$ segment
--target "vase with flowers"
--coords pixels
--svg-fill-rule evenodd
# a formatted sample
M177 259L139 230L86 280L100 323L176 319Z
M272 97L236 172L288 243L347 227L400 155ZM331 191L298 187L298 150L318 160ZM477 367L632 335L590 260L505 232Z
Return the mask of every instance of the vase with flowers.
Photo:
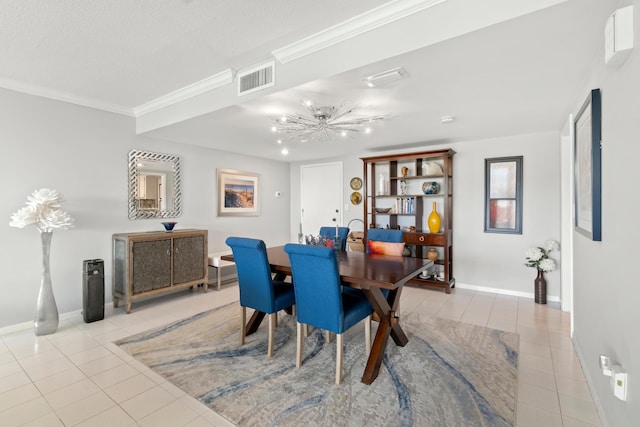
M544 277L544 273L553 271L557 268L555 260L549 257L550 252L559 250L559 245L557 241L551 240L545 242L544 247L535 247L529 248L526 252L526 259L525 266L536 268L538 274L534 282L535 290L535 302L541 304L546 304L546 281Z
M44 188L34 191L27 199L26 205L11 216L10 226L14 227L23 228L29 225L34 225L40 233L42 246L42 278L38 298L34 323L35 335L39 336L54 333L58 328L59 318L51 281L49 258L53 229L68 229L74 227L74 219L65 211L60 208L64 198L57 191Z

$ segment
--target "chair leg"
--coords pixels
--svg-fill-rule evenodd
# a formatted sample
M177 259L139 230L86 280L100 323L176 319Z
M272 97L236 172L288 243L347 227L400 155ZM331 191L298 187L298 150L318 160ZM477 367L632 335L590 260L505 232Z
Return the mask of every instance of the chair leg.
M275 317L275 326L277 329L278 325L278 319L277 312L275 313L273 313Z
M308 325L307 324L303 324L304 336L305 338L308 337L309 333Z
M335 385L341 385L342 375L343 353L343 334L336 334L336 368Z
M300 368L302 361L303 343L304 339L303 334L303 330L306 325L301 323L297 322L297 336L296 359L296 368Z
M270 314L269 315L269 320L268 325L269 329L268 334L268 356L270 359L273 355L273 346L275 331L275 325L277 321L277 318L276 313L272 313Z
M325 335L325 339L326 343L330 343L331 341L331 332L327 330L326 330L324 334Z
M371 316L368 316L368 317L364 319L365 323L365 341L367 359L369 357L371 349Z
M245 341L246 329L246 307L242 306L241 307L241 318L240 339L240 345L244 345Z

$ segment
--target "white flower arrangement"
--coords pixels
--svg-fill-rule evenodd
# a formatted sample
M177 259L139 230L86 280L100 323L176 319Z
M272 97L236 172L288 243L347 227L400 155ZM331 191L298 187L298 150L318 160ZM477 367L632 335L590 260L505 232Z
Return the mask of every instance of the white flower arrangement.
M28 225L35 225L40 232L50 232L56 229L68 229L74 227L74 219L65 211L60 208L64 198L56 190L44 189L35 190L28 198L27 206L20 209L11 216L10 226L14 227L23 228Z
M544 247L537 247L529 248L526 252L526 261L525 265L529 267L533 267L540 271L546 272L550 272L555 270L557 266L555 260L549 257L549 253L555 251L559 250L559 243L553 240L548 240L544 245Z

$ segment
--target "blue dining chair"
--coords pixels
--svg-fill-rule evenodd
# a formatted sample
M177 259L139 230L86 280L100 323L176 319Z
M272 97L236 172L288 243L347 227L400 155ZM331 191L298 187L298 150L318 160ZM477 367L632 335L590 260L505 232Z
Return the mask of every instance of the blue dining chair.
M371 321L372 307L363 294L346 293L342 291L337 259L335 251L331 248L293 244L288 244L283 248L288 255L290 260L296 300L297 338L296 367L300 367L302 363L303 341L303 325L310 325L336 334L336 368L335 383L339 385L342 379L343 347L343 333L362 320L365 319L365 332L366 352L368 356L371 345Z
M403 242L403 231L395 229L380 229L372 228L367 231L367 240L371 240L376 241L398 243Z
M277 312L281 310L295 305L295 296L293 286L289 283L272 280L265 243L261 240L237 237L230 237L226 239L226 244L231 248L236 266L240 293L241 319L241 345L245 343L246 327L246 308L248 307L268 314L269 322L268 329L268 358L272 357Z
M340 251L346 251L346 248L349 231L350 231L348 227L338 227L338 237L340 240L341 244ZM333 239L336 237L336 227L326 226L322 226L319 231L319 235Z

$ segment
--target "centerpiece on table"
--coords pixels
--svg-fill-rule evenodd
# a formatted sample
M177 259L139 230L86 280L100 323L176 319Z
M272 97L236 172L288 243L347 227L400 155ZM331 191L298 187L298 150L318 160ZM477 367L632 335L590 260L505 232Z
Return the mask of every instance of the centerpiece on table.
M58 229L68 229L74 227L74 219L65 211L60 208L64 198L57 191L44 188L35 191L29 196L25 206L11 216L10 226L14 227L23 228L28 225L34 225L40 233L42 246L42 278L37 303L34 326L36 336L51 334L57 330L59 321L58 312L53 292L50 271L50 249L53 230Z
M536 268L538 272L538 274L534 282L535 288L535 302L541 304L546 304L546 296L547 292L546 287L546 281L544 277L544 273L553 271L557 268L556 261L549 257L549 253L555 251L559 250L559 243L553 240L547 240L543 247L535 247L529 248L526 252L526 261L525 266Z

